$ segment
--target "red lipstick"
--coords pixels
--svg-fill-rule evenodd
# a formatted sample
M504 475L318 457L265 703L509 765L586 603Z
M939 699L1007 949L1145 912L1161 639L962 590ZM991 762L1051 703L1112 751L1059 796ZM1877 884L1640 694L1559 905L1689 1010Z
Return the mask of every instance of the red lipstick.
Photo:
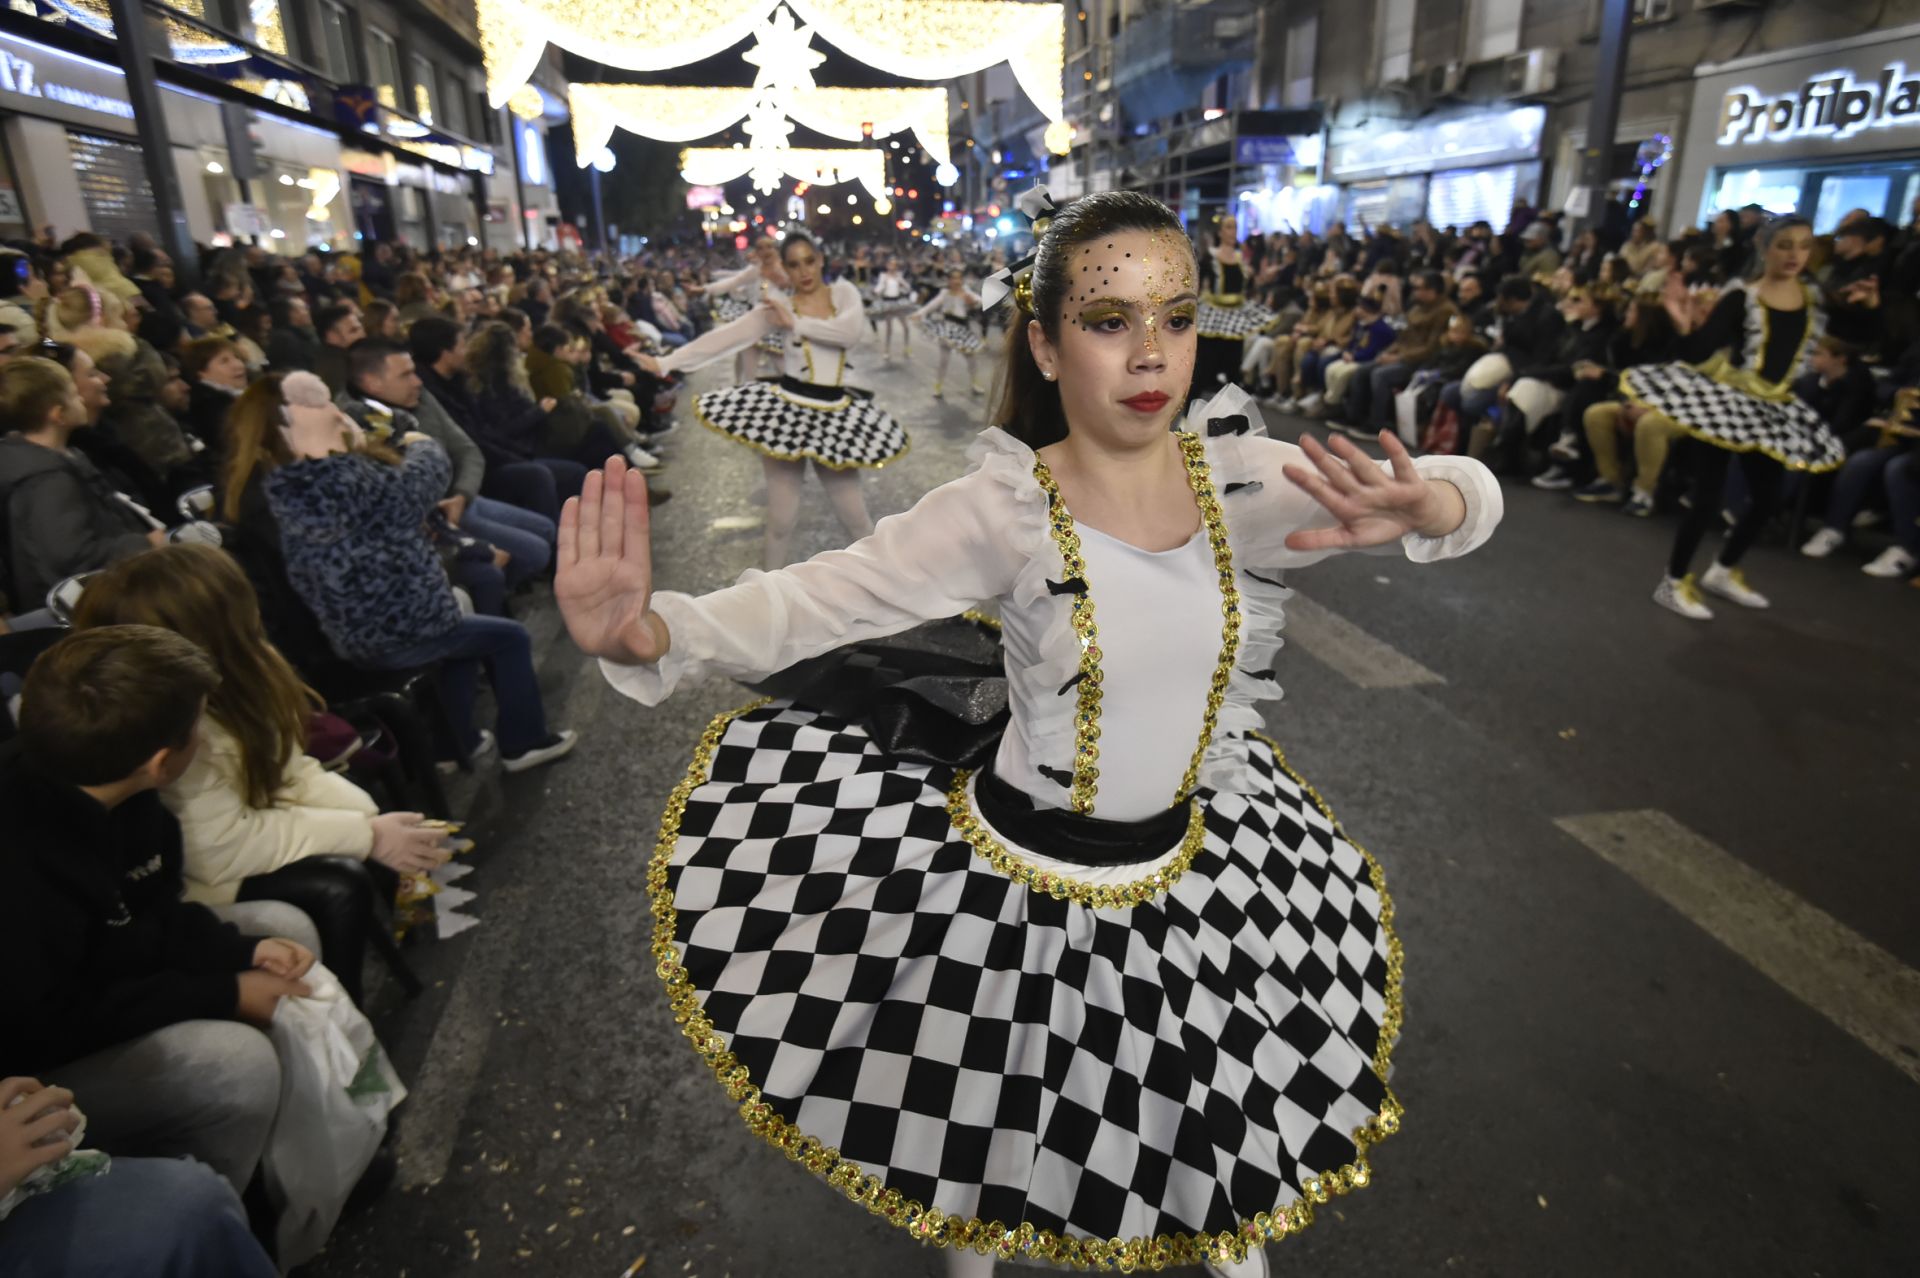
M1163 392L1152 391L1141 393L1120 402L1140 413L1155 413L1165 407L1170 397Z

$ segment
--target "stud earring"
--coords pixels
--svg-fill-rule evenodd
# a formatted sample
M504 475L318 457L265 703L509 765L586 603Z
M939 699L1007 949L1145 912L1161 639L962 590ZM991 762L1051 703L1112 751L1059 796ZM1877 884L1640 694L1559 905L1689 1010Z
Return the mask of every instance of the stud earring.
M1043 377L1045 380L1052 381L1056 379L1057 374L1054 371L1048 370L1043 372Z

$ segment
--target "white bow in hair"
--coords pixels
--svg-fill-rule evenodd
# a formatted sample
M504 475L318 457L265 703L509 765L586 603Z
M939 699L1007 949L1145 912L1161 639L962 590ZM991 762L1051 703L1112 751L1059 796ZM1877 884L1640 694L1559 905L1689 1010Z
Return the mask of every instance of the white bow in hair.
M986 278L980 290L982 312L991 311L1007 297L1023 274L1030 271L1034 263L1035 254L1029 254ZM1015 208L1035 225L1036 242L1035 249L1037 254L1039 236L1045 229L1036 224L1051 216L1055 209L1048 189L1043 185L1036 184L1016 197Z

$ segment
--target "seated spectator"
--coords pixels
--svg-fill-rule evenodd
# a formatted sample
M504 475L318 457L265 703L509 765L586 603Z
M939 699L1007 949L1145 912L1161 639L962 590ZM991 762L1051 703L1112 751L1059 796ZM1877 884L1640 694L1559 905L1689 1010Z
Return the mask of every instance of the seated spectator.
M1655 257L1663 247L1653 220L1645 215L1634 220L1626 242L1618 249L1618 258L1626 264L1629 280L1639 280L1653 267Z
M332 393L338 395L346 389L348 377L347 349L368 334L357 306L344 302L323 306L314 318L314 326L320 341L312 371L319 375Z
M1345 420L1374 431L1394 426L1394 396L1412 380L1415 374L1439 354L1442 339L1457 310L1446 297L1445 280L1437 271L1422 272L1413 284L1412 301L1406 313L1406 325L1393 342L1349 381Z
M71 445L73 434L88 425L90 415L72 376L55 361L36 358L14 358L0 368L0 421L10 432L0 440L0 509L5 510L10 599L21 611L37 608L52 587L69 576L94 570L164 542L166 533L111 486L92 462Z
M1654 495L1672 443L1683 434L1665 414L1649 413L1622 401L1618 375L1633 367L1669 362L1677 356L1679 337L1658 295L1643 292L1628 303L1623 322L1610 341L1607 363L1609 375L1596 381L1592 399L1578 413L1597 477L1574 491L1576 500L1609 504L1625 501L1624 513L1642 518L1654 512ZM1622 436L1631 436L1634 475L1630 489L1622 450Z
M160 798L180 823L186 899L212 905L265 900L287 901L303 910L315 925L329 967L350 997L360 1002L362 961L370 929L384 925L370 909L376 889L390 897L397 880L388 875L377 888L363 863L373 861L396 875L423 873L445 863L444 830L426 827L419 813L379 814L371 796L306 753L309 718L325 704L266 638L256 597L242 570L222 549L198 544L176 544L126 560L90 580L73 618L76 632L102 626L151 625L185 637L213 659L222 677L208 697L199 748L182 773L160 790Z
M1839 437L1850 454L1875 446L1882 432L1868 424L1879 394L1874 377L1855 346L1830 333L1823 335L1808 360L1809 371L1794 382L1794 393L1819 412L1830 430Z
M1458 280L1455 286L1454 302L1456 307L1478 333L1488 334L1494 325L1493 299L1489 296L1484 279L1480 275L1470 274Z
M1521 253L1516 273L1525 280L1544 281L1562 266L1562 256L1553 243L1552 231L1545 221L1535 221L1527 225L1520 236Z
M159 492L148 505L155 510L168 510L181 492L213 481L212 465L196 439L185 431L180 418L188 412L192 396L177 359L139 341L128 353L107 356L98 367L108 377L107 400L96 423L96 433L108 437L137 456L147 472L156 478Z
M1534 487L1557 491L1573 487L1578 454L1573 422L1581 421L1580 414L1563 415L1562 410L1584 385L1618 377L1607 367L1615 328L1612 298L1591 285L1575 285L1560 305L1564 321L1559 347L1548 360L1518 369L1509 387L1499 433L1517 451L1530 434L1538 447L1557 426L1558 438L1550 451L1556 463L1534 478ZM1584 400L1575 406L1584 414Z
M268 310L255 305L239 313L234 322L234 346L243 363L249 380L266 371L269 362L266 347L271 340L271 322Z
M430 398L480 448L484 461L482 492L489 498L536 514L555 525L564 499L578 495L588 468L577 462L556 458L539 458L515 444L482 434L476 427L477 416L466 380L466 339L452 321L438 318L422 320L409 332L409 349L426 398Z
M453 467L448 489L434 516L436 540L461 546L449 570L483 613L503 616L505 592L537 577L551 564L557 526L538 514L489 501L483 510L473 509L486 464L478 447L424 390L408 350L379 338L366 338L350 351L350 391L334 401L376 441L388 442L419 430L443 446ZM471 554L463 542L480 549Z
M1920 456L1920 391L1910 386L1897 393L1889 417L1872 423L1873 444L1854 450L1840 470L1829 498L1823 526L1800 548L1803 555L1824 559L1844 545L1852 527L1879 490L1885 495L1891 515L1896 541L1862 569L1870 575L1885 577L1909 577L1920 570L1920 509L1920 468L1914 460Z
M320 339L314 328L308 303L303 296L291 295L276 299L272 306L272 327L266 350L268 367L278 372L315 371L319 356Z
M98 1172L65 1176L56 1168L56 1182L16 1204L0 1221L0 1278L39 1278L56 1273L67 1278L185 1278L208 1274L245 1278L276 1278L278 1270L249 1229L246 1213L235 1190L210 1168L187 1158L119 1158ZM7 1198L34 1170L54 1164L74 1150L71 1136L80 1119L73 1092L25 1076L0 1080L0 1200ZM83 1108L94 1108L90 1093Z
M515 621L489 616L463 616L422 524L444 493L452 470L442 447L423 435L402 439L400 451L369 441L306 374L290 374L281 385L264 381L254 390L269 407L278 398L287 423L283 463L255 441L241 441L264 474L264 493L280 534L287 577L314 614L336 653L350 662L385 669L408 669L437 664L445 703L459 740L448 745L470 754L490 746L493 736L476 731L471 721L480 666L484 663L496 696L503 768L515 772L557 759L573 750L576 733L548 731L526 629Z
M397 325L403 330L417 320L439 315L438 295L426 274L418 271L409 271L396 276L393 299L393 304L397 312ZM398 337L398 333L376 332L379 336Z
M1884 329L1882 285L1889 282L1892 264L1890 246L1895 231L1885 220L1865 215L1838 227L1833 240L1835 258L1825 280L1826 332L1870 356L1880 352Z
M249 383L249 375L239 349L231 340L207 336L188 343L181 355L181 367L190 387L188 408L182 423L216 461L223 453L227 418L234 401Z
M1395 337L1394 328L1384 317L1380 299L1360 296L1355 303L1355 322L1348 342L1337 358L1323 363L1320 368L1325 390L1319 401L1309 400L1301 410L1309 415L1318 416L1345 402L1350 383L1358 379L1390 347Z
M377 299L367 305L364 316L365 334L393 341L403 341L405 336L405 324L401 321L398 305L384 299Z
M658 469L659 461L634 445L621 445L602 424L590 422L576 435L556 431L552 416L561 401L552 395L535 399L528 380L525 361L511 332L504 325L484 324L467 341L467 387L478 427L476 438L494 441L497 447L524 450L534 456L566 458L586 466L599 466L610 456L625 453L634 464L644 469ZM653 502L665 501L665 495L656 495Z
M281 1070L266 1028L281 997L307 993L300 980L314 961L312 930L298 911L274 901L226 907L227 917L180 898L180 828L157 795L193 763L204 705L221 678L207 655L179 635L148 627L107 627L66 637L42 654L26 677L16 739L0 750L0 807L8 817L9 890L0 894L0 960L10 977L0 984L0 1015L11 1029L0 1045L0 1075L47 1077L86 1099L90 1141L114 1156L196 1157L242 1190L254 1175L280 1102Z

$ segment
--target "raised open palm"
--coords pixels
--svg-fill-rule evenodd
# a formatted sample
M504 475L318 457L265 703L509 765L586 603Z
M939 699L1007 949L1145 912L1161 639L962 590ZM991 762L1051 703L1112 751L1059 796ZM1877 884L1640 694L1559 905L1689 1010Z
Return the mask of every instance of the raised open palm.
M665 655L668 637L664 625L649 615L652 586L648 497L644 476L613 456L603 470L589 473L580 496L568 500L562 512L558 532L555 597L570 634L583 653L622 662L649 663Z
M1312 466L1287 464L1282 472L1336 518L1337 526L1297 531L1288 536L1285 543L1294 550L1354 549L1387 544L1444 517L1436 505L1434 486L1421 476L1402 442L1391 431L1382 431L1379 438L1391 469L1385 470L1343 435L1332 437L1331 451L1309 436L1303 436L1299 444Z

